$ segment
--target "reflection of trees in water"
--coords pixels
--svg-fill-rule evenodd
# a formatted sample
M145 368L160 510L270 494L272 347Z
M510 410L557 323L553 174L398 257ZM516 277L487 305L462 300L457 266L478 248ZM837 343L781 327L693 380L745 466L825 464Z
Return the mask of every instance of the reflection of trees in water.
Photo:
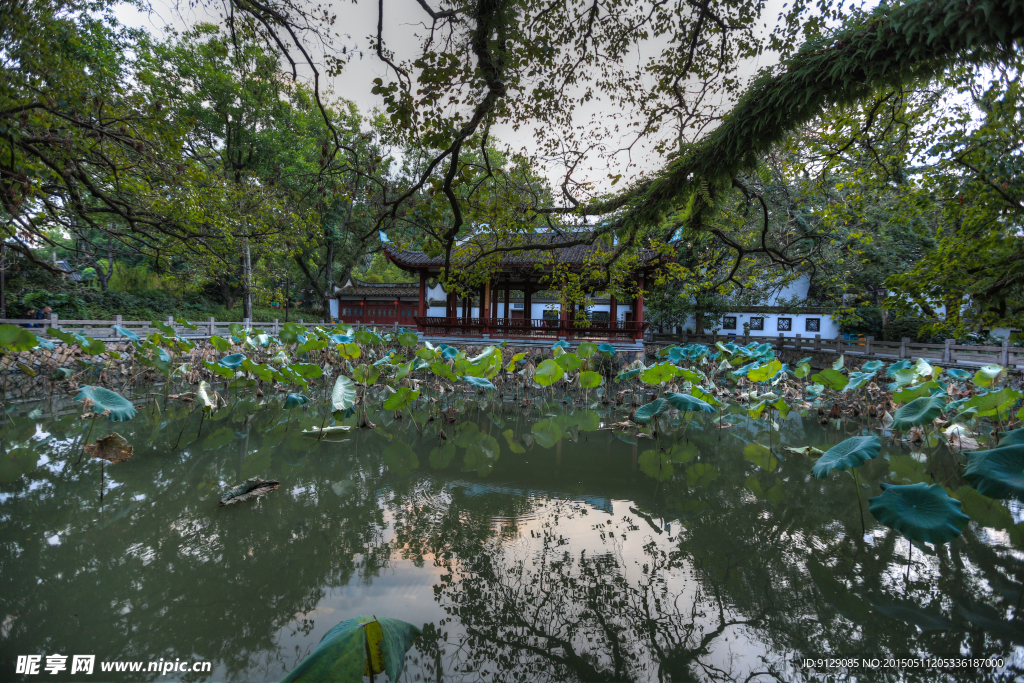
M1011 615L1020 607L1024 573L1016 550L987 543L976 521L963 536L928 558L928 571L904 593L902 575L906 546L897 533L883 529L872 545L862 543L854 489L847 480L815 481L807 459L783 454L776 462L756 449L744 455L751 433L712 430L706 422L692 425L687 437L700 445L698 456L660 484L630 469L631 449L608 434L599 437L564 426L559 443L521 455L509 452L503 428L521 439L554 408L545 407L517 424L507 410L502 425L472 408L449 431L449 447L419 436L414 419L377 415L378 430L353 433L345 443L301 439L276 422L276 410L259 410L247 424L245 404L205 422L202 439L180 452L169 451L185 411L172 403L171 413L147 411L118 429L137 447L131 462L107 469L112 482L102 508L98 500L98 463L65 466L75 448L30 443L35 424L17 423L6 432L7 443L63 455L14 484L5 484L0 507L0 615L9 616L0 668L18 653L79 651L107 659L199 658L213 661L235 680L276 679L316 646L311 637L292 652L274 638L282 628L312 634L312 612L332 588L373 580L394 556L441 569L434 596L448 616L427 628L417 647L424 660L419 670L432 680L622 681L799 679L783 660L797 654L959 653L965 647L977 656L1004 655L1024 641ZM611 523L581 502L516 495L515 491L558 492L577 484L608 499L629 500L649 518ZM216 509L220 487L257 474L281 479L283 487L255 505ZM991 528L1007 529L1006 506L970 500L972 518ZM897 459L867 463L862 472L877 491L877 480L907 463ZM907 476L952 477L947 461L933 460ZM685 469L696 462L717 469L717 479L689 479ZM67 419L52 428L62 436L80 433ZM674 536L658 531L657 518L673 520ZM871 680L913 679L913 674L887 672ZM642 442L640 450L667 443L664 436ZM60 534L60 544L48 545L43 534ZM922 553L915 551L915 573L924 569ZM1010 542L1018 549L1023 543L1011 525ZM195 438L195 415L182 442Z
M187 657L212 661L235 680L251 680L257 670L276 680L307 652L285 652L274 636L298 616L315 609L332 587L347 585L355 575L372 576L388 563L391 553L384 537L384 515L376 496L382 480L381 467L354 467L351 458L337 459L339 445L305 439L300 448L281 449L282 435L272 426L273 411L262 411L247 425L242 411L205 424L203 439L184 453L169 451L180 423L147 413L119 428L135 445L135 456L127 465L107 469L112 482L101 507L98 498L98 465L85 461L79 468L60 460L31 472L0 505L0 614L16 616L8 625L0 667L14 667L13 657L19 653L75 651L113 660ZM216 508L221 484L251 476L252 467L280 478L286 485L256 504ZM310 633L311 620L297 620L296 631ZM59 534L59 544L50 545L44 536ZM348 482L336 491L331 484Z

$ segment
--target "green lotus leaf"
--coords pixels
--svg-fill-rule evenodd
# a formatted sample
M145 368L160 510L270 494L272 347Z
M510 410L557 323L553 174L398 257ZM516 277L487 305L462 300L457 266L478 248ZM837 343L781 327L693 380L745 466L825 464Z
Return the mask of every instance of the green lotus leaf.
M434 374L449 380L452 381L457 381L458 377L446 363L438 361L428 365Z
M669 362L663 362L650 367L643 371L640 376L641 381L649 385L656 386L664 383L676 377L678 373L678 368Z
M293 363L288 366L288 368L300 377L307 379L315 379L323 375L323 369L318 365L311 363Z
M618 384L618 382L627 381L637 376L646 369L642 368L636 368L634 369L620 372L615 378L615 380Z
M812 467L812 474L818 478L827 478L833 470L844 470L861 466L865 462L878 456L881 448L881 442L877 436L861 436L849 438L827 450Z
M4 324L0 326L0 347L9 352L15 353L28 350L37 346L38 342L36 335L26 329L20 327L15 325Z
M812 370L810 365L805 362L800 362L796 367L794 371L794 375L798 378L802 379L806 377L810 374Z
M874 360L863 364L861 371L869 373L874 373L881 369L884 365L883 361L879 360Z
M1006 371L1004 368L996 364L991 364L982 367L974 374L974 382L975 386L985 388L991 387Z
M79 388L74 400L83 402L87 399L92 401L91 412L101 415L107 415L111 421L126 421L131 419L135 416L137 411L131 402L117 393L102 387L85 385Z
M930 423L944 411L945 403L940 397L934 396L918 398L897 409L893 416L892 430L905 431L915 426L920 426Z
M203 365L212 372L226 379L233 379L235 374L234 370L231 369L219 364L208 361L203 361Z
M715 398L712 392L706 390L700 386L694 385L691 389L691 394L712 406L717 406L722 405L722 402Z
M364 345L380 345L384 343L383 337L374 332L365 328L358 330L353 336L357 343Z
M162 334L169 337L174 337L176 333L175 332L173 327L165 323L157 321L151 321L151 326L157 330Z
M663 398L658 398L653 401L644 405L637 409L634 416L634 420L640 424L646 424L652 419L664 413L670 406L669 402Z
M674 475L674 469L669 454L662 450L650 449L641 453L638 458L638 463L641 470L644 474L658 481L667 481Z
M385 673L390 681L397 682L402 672L407 652L422 630L401 620L368 616L358 616L340 623L327 632L316 649L283 679L281 683L349 683L362 680L365 675L373 680L378 673Z
M592 342L583 342L578 347L575 354L582 359L586 359L594 356L598 350L598 346Z
M889 366L886 371L886 375L891 378L896 378L898 373L901 371L913 368L913 363L909 360L901 360Z
M824 385L830 389L837 391L841 390L849 383L849 378L837 370L833 369L826 369L817 374L812 375L811 379L816 382Z
M686 471L687 479L687 485L692 488L695 487L707 487L712 480L720 476L720 472L718 468L713 465L706 463L697 463L688 467Z
M106 350L105 344L101 341L90 337L84 337L84 339L79 345L83 353L90 355L98 355L104 353Z
M875 372L851 372L849 376L849 383L843 388L842 393L846 393L850 391L854 391L865 385L875 377Z
M986 393L982 395L976 395L961 405L961 409L977 408L979 416L983 417L996 415L998 413L1008 413L1013 406L1022 396L1022 392L1005 387L999 391Z
M214 335L209 338L211 344L217 351L224 352L228 351L231 347L231 342L219 336Z
M958 381L962 381L970 379L973 376L968 372L961 369L957 369L953 368L946 371L946 373Z
M1024 427L1007 433L1001 438L996 448L969 453L967 466L963 476L980 494L997 499L1013 498L1024 500Z
M782 368L782 363L777 360L772 360L767 363L750 369L747 374L747 378L753 382L763 382L767 381L776 375Z
M222 357L217 363L223 367L233 369L239 368L247 357L244 354L238 353Z
M74 373L74 371L68 368L58 368L51 377L51 380L56 381L62 381L67 379L71 377Z
M570 346L568 342L563 340L559 340L553 344L551 348L553 351L559 348L566 349Z
M349 378L343 375L339 375L335 382L331 396L331 402L334 410L347 410L353 407L356 401L356 388L354 382Z
M384 409L390 411L398 411L406 408L419 397L420 391L411 389L408 387L401 387L398 391L385 400L383 404Z
M416 349L415 354L418 358L430 361L434 360L438 355L436 351L432 349L421 348L417 350Z
M712 413L717 411L713 406L697 397L685 394L668 392L664 397L671 406L683 412L701 412Z
M114 324L111 329L118 335L127 338L129 341L136 342L140 341L140 337L135 333L119 325Z
M677 371L677 374L692 383L698 383L704 381L706 378L703 373L686 368L682 368Z
M283 408L288 409L292 409L309 403L311 399L300 393L289 393L286 397Z
M961 502L949 496L943 488L936 484L927 485L923 483L896 485L882 483L883 494L869 499L869 510L880 523L896 530L912 541L930 543L936 545L947 542L959 536L970 518L961 511Z
M547 359L541 362L535 373L533 378L536 383L543 387L550 386L563 377L564 373L564 368L555 360L551 359Z
M580 373L580 384L582 388L587 389L595 388L599 386L603 383L603 378L599 373L592 371L584 371Z
M932 395L932 390L938 387L938 382L933 380L915 387L908 387L893 393L893 400L897 403L908 403L918 398L924 397Z
M567 352L554 360L567 372L573 372L581 366L582 361L575 353Z
M615 354L616 350L614 345L607 343L603 343L597 346L597 350L602 353L611 356Z
M296 353L301 355L313 351L322 350L328 346L329 342L326 340L310 338L296 348Z
M402 347L409 348L416 346L419 342L419 337L415 332L407 331L398 335L397 340Z
M550 448L556 445L563 436L563 431L557 423L550 419L546 419L537 422L532 426L531 430L537 444L544 448Z
M482 377L467 376L462 379L468 383L475 387L496 390L495 385L490 381Z
M361 384L368 386L374 384L380 376L380 370L376 367L365 364L361 364L354 369L352 373L352 379Z

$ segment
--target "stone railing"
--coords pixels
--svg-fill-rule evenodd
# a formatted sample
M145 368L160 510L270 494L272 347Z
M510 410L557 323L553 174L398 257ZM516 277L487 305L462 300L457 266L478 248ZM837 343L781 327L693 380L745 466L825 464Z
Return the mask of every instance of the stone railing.
M743 346L753 341L761 343L771 343L777 352L789 351L798 354L813 354L820 353L846 356L863 360L878 359L887 361L922 358L944 367L978 367L989 364L998 364L1007 368L1024 368L1024 348L1011 346L1007 340L1001 346L978 346L958 344L952 338L941 344L919 343L904 337L900 342L877 341L870 336L853 339L824 339L819 335L805 337L798 334L787 336L781 333L776 337L743 335L695 334L673 335L653 334L653 343L697 343L713 345L717 342L732 341Z

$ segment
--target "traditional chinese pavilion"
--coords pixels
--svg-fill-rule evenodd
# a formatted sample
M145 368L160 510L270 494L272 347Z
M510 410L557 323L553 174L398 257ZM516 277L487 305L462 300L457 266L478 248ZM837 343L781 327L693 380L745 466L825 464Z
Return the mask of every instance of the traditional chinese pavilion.
M540 316L532 296L548 288L540 282L553 269L549 258L542 263L530 252L510 252L502 259L491 281L486 283L473 295L460 298L436 284L444 263L443 257L434 257L418 251L401 250L390 244L384 244L384 253L389 260L401 269L419 276L418 284L372 284L351 280L337 291L338 319L349 322L416 324L418 330L428 335L473 336L504 338L548 337L552 338L639 341L648 325L644 320L643 294L623 303L610 296L596 311L581 307L569 310L552 303L543 304ZM584 245L559 248L555 242L550 253L558 265L584 265L595 248ZM642 291L646 275L657 265L650 260L634 274L637 284Z

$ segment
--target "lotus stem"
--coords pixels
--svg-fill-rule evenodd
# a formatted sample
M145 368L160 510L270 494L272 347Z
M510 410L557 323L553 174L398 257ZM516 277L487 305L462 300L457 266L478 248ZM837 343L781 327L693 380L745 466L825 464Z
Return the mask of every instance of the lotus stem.
M78 461L76 461L76 465L80 463L85 451L85 447L87 444L95 423L96 418L94 417L90 420L90 424L84 439L82 443L82 447Z
M857 495L858 503L858 507L862 524L862 538L866 533L866 525L864 515L859 483L859 478L857 472L857 468L853 468L853 474Z

